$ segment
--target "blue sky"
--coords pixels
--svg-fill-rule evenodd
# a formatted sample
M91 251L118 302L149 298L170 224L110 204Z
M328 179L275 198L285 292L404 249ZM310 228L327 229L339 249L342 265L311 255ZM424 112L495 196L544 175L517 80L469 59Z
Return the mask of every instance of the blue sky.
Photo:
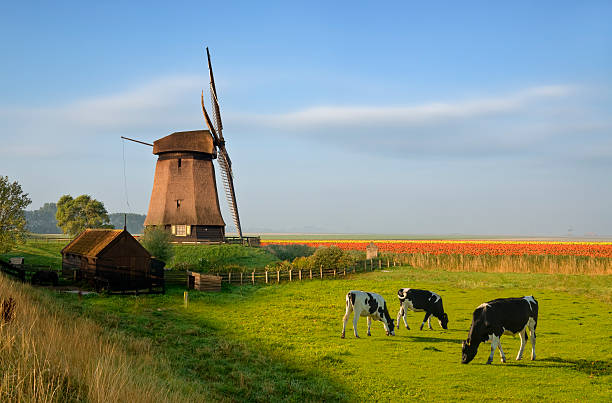
M612 234L612 24L612 2L516 2L492 5L487 2L389 2L383 5L366 2L210 2L88 4L81 2L60 2L25 5L17 3L0 5L0 137L0 173L20 182L36 208L65 194L90 194L104 202L109 211L147 212L156 160L147 147L119 141L121 135L152 141L175 131L203 128L198 94L208 86L203 44L211 49L230 156L234 162L238 201L246 231L508 234L517 235L565 235L571 227L574 234ZM126 157L127 205L123 169L123 153Z

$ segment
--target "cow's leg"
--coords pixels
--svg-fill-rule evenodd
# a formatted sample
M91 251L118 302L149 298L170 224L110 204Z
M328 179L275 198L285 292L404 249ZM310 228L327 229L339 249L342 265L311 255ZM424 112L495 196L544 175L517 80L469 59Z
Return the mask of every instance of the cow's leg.
M531 332L531 343L532 345L531 360L535 360L536 356L535 350L536 336L536 323L533 319L529 318L528 325Z
M430 330L433 330L431 323L431 315L428 319L427 324L428 322L428 326Z
M371 331L370 333L371 325L371 321L372 321L370 316L367 316L367 336L371 336Z
M400 324L400 318L402 318L406 327L406 329L410 330L408 325L406 321L406 313L403 304L401 304L400 307L400 309L398 313L396 323L397 323L397 327L399 330Z
M430 318L431 313L427 312L420 327L420 330L422 330L424 325L427 320L428 322L429 316ZM431 325L429 325L429 326L431 330Z
M491 350L490 355L486 363L487 364L491 364L493 360L494 353L498 345L499 341L499 337L494 334L491 337Z
M347 299L346 309L345 316L344 314L343 321L343 327L342 331L341 338L345 338L345 328L349 318L351 311L353 311L352 305L350 304L348 300Z
M355 311L354 314L353 324L354 334L356 338L359 338L357 330L357 325L359 317L359 316L357 313L357 311Z
M517 354L516 361L521 360L523 355L524 349L526 342L526 329L524 329L519 333L521 344L519 350Z
M500 359L502 363L506 363L506 358L502 348L501 342L501 338L499 338L498 341L498 346L500 354Z

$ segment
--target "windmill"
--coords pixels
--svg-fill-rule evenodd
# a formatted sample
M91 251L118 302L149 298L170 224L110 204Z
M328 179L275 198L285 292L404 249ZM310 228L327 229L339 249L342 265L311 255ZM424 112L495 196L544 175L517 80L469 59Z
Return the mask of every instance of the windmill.
M213 160L218 160L226 196L239 237L243 238L237 207L231 162L225 144L222 132L223 128L210 58L210 54L207 47L207 53L214 124L205 108L203 90L201 97L202 110L209 130L203 130L176 132L155 141L151 144L125 137L122 138L153 147L153 154L158 155L155 172L153 188L146 218L144 225L162 227L171 231L176 242L225 242L225 224L220 211Z

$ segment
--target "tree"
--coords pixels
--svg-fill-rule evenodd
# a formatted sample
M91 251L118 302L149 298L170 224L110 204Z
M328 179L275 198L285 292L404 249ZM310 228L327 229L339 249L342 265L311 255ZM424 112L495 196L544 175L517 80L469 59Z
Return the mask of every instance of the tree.
M162 227L150 226L145 228L141 242L143 245L149 252L154 257L167 263L174 255L174 250L171 241L172 237L171 233Z
M69 195L64 195L58 200L56 217L58 225L64 233L74 236L86 229L91 228L113 228L109 223L109 217L103 203L94 199L88 195L81 195L74 199Z
M41 234L56 234L61 233L61 229L57 225L56 215L57 211L57 207L55 203L45 203L42 207L37 210L29 211L25 211L26 224L26 228L29 232Z
M7 176L4 177L0 176L0 254L6 253L13 249L17 244L24 241L27 232L25 227L26 223L24 210L31 202L27 193L23 193L21 186L17 181L10 183Z
M110 222L113 227L117 229L123 229L125 221L127 221L127 229L130 233L135 234L142 234L144 231L144 222L146 218L145 215L130 213L125 214L123 213L110 213L109 216Z

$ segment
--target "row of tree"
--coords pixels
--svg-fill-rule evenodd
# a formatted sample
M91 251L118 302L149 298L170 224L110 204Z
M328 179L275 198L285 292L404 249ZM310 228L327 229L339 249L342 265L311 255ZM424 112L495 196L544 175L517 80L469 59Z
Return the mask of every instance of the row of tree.
M82 195L75 198L69 195L62 196L57 203L45 203L40 209L33 211L25 211L31 200L17 181L10 182L7 176L0 176L0 254L6 253L13 249L17 244L23 242L29 232L36 233L55 233L62 232L73 237L87 228L122 228L126 222L129 231L133 233L142 233L145 216L136 214L125 215L118 213L109 215L103 203L87 195Z
M63 216L67 215L80 216L79 212L88 212L88 215L97 210L99 214L97 218L88 223L88 225L95 225L87 228L92 228L101 227L98 225L110 225L110 228L123 228L126 221L128 232L139 234L144 232L144 221L146 216L141 214L127 213L129 214L117 213L107 214L105 208L103 211L95 200L86 195L73 199L69 196L63 196L63 198L69 197L71 199L65 199ZM69 233L59 226L58 225L58 205L55 203L45 203L39 210L25 211L26 229L29 232L39 234L48 234ZM83 223L84 219L82 217L69 225L72 228L78 233ZM104 220L105 218L109 219L99 224L100 220Z

